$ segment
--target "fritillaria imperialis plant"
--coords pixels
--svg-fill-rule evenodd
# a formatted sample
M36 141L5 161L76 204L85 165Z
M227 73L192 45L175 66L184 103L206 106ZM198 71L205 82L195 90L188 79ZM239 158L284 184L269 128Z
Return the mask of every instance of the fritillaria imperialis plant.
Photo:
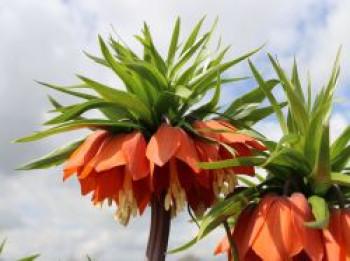
M49 128L18 140L18 142L34 141L61 133L79 129L87 129L90 133L85 137L53 152L47 156L22 167L22 169L43 169L64 163L64 179L76 176L81 186L81 195L92 194L92 200L95 205L101 205L106 202L117 207L115 218L126 226L132 216L142 215L147 206L151 207L151 227L146 256L148 260L165 260L171 218L188 206L190 213L200 216L214 203L221 194L227 195L232 192L237 182L237 174L254 175L254 168L245 164L217 170L202 170L197 166L197 162L212 162L235 158L252 156L262 154L266 147L258 140L236 129L243 127L248 128L273 112L273 107L257 108L265 97L264 91L259 87L229 105L226 111L219 110L218 104L220 96L221 84L237 81L245 78L222 78L221 74L252 55L258 50L246 54L234 60L223 61L228 48L222 49L219 44L217 50L209 52L213 29L199 36L203 20L198 23L184 43L179 44L180 22L178 18L175 26L166 58L162 57L155 46L150 33L149 27L145 24L141 35L136 37L143 47L143 55L138 55L122 42L111 37L108 44L100 37L99 41L102 53L102 58L87 54L94 61L113 71L123 84L124 89L111 87L84 76L78 76L82 82L76 86L64 87L43 83L46 87L80 98L83 102L67 106L62 105L51 96L50 101L58 115L45 123ZM88 118L83 114L92 110L98 110L102 116L94 119ZM278 81L270 81L266 88L270 91ZM212 97L206 95L212 90ZM285 104L278 104L279 109Z
M212 208L202 221L198 239L202 238L220 224L224 224L228 235L215 249L216 254L227 253L229 260L251 261L256 260L271 260L282 261L286 260L343 261L350 259L350 213L349 204L350 170L349 166L350 154L350 126L333 142L330 142L329 131L329 120L331 113L334 92L339 74L339 54L338 54L333 71L328 82L313 99L311 95L311 80L308 81L307 95L305 95L299 77L296 63L294 63L290 79L273 56L269 58L287 98L288 104L287 117L281 109L263 78L253 64L249 61L251 70L257 82L268 98L280 123L283 135L278 143L269 141L265 142L270 152L265 155L232 159L213 163L201 163L200 167L206 169L220 169L244 164L259 167L266 170L267 176L256 184L248 181L234 192ZM193 241L186 246L192 245Z

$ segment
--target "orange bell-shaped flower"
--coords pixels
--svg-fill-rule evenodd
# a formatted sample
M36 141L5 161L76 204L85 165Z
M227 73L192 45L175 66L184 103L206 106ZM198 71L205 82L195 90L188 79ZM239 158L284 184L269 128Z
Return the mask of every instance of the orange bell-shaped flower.
M295 193L289 197L284 197L273 195L266 195L259 203L257 207L248 206L239 217L232 234L232 237L238 249L239 260L246 261L252 261L256 260L271 261L303 260L322 261L324 254L321 231L309 228L303 224L312 220L313 218L311 210L307 201L303 195L299 193ZM230 252L230 248L226 237L215 249L215 254L228 252L229 260L233 260Z
M105 131L94 131L85 141L72 155L64 167L64 180L76 172L81 185L81 191L83 195L87 194L93 191L93 200L95 204L100 204L107 199L111 205L114 200L119 207L116 216L122 224L127 224L131 214L136 215L138 209L141 215L149 202L151 193L149 182L149 164L145 156L146 146L146 142L143 136L140 132L134 132L130 134L112 134Z

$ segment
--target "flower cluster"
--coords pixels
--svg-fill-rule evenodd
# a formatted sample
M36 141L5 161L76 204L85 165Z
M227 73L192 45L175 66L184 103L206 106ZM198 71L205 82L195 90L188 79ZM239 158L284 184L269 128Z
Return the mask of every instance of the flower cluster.
M102 204L105 200L111 205L114 201L118 207L116 218L123 224L127 224L131 216L141 215L150 201L153 195L160 197L165 195L164 209L172 211L174 215L183 210L186 203L199 215L214 203L216 198L222 193L227 194L233 191L236 184L236 174L243 174L254 175L253 167L234 167L221 170L202 170L198 168L197 162L204 161L217 161L226 159L252 155L251 149L265 150L264 146L256 140L244 134L239 134L235 128L227 122L222 120L210 120L193 122L194 129L203 132L203 137L209 140L200 140L191 136L179 127L173 127L166 123L162 124L148 142L142 133L137 131L127 134L115 134L102 130L94 131L73 153L64 167L64 180L76 173L81 185L81 191L83 195L93 192L92 201L96 204Z

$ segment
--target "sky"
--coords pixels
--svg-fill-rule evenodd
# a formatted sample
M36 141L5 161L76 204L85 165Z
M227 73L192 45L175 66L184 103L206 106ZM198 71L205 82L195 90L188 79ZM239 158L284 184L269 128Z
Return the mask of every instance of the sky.
M221 36L224 44L232 44L232 49L228 56L232 58L263 44L267 45L253 60L265 75L272 75L271 67L267 64L266 53L270 52L277 57L284 67L289 68L295 56L305 79L307 69L311 72L314 92L321 87L329 75L332 63L339 46L343 45L342 62L342 73L336 96L337 102L332 118L332 136L339 134L350 121L350 107L346 101L350 99L350 33L350 0L296 0L292 1L270 0L108 0L14 0L10 1L0 0L0 173L0 239L7 237L8 243L1 261L14 260L27 254L42 253L42 260L83 260L87 253L99 261L124 260L136 261L143 259L148 234L149 212L139 219L134 219L126 229L114 221L112 208L95 209L87 197L81 198L76 179L62 183L61 167L43 171L21 172L13 170L18 166L78 137L81 133L62 135L34 144L12 144L12 139L24 136L39 128L40 124L49 117L45 112L49 109L47 94L53 93L37 85L34 80L46 81L64 85L78 83L74 74L82 74L117 87L119 83L111 73L89 61L82 51L98 54L97 35L108 36L112 31L112 26L130 47L138 48L133 36L139 32L144 21L150 25L155 41L162 51L166 49L175 18L181 16L184 36L203 15L207 16L207 27L219 16L217 37ZM222 257L212 257L213 249L223 233L219 230L183 254L169 256L168 261L178 261L188 254L203 260L226 260ZM173 221L170 248L180 246L195 235L196 227L188 222L189 217L185 213ZM256 127L270 138L277 140L281 132L272 117ZM227 103L246 90L235 90L235 86L225 87L223 103ZM249 74L246 63L228 72L233 75ZM73 101L60 95L56 95L65 105Z

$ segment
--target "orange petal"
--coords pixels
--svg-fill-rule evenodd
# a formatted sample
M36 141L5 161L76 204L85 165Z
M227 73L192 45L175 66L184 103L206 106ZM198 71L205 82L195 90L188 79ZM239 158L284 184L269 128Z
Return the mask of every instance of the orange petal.
M251 156L252 154L250 150L245 144L239 143L235 143L231 145L236 152L235 156L225 148L221 147L219 152L220 154L220 159L230 159L238 157L247 156ZM244 174L252 176L255 174L254 167L250 166L235 166L237 167L233 167L229 168L231 169L237 174Z
M260 151L266 151L267 149L267 147L260 142L256 140L252 139L254 140L248 141L247 140L246 144Z
M237 133L233 133L238 130L237 129L229 123L225 121L221 120L210 120L212 121L208 121L208 125L212 127L214 129L222 130L224 131L220 133L221 137L221 141L225 142L226 143L245 143L258 150L263 151L267 149L266 147L254 138L249 136L245 134Z
M233 127L233 126L226 122L221 120L210 120L206 122L207 125L214 130L220 131L221 129L221 132L219 132L221 137L221 141L225 142L226 143L243 143L249 141L254 140L253 138L248 136L244 134L237 133L233 133L238 130L237 129Z
M350 209L343 209L342 212L341 216L342 222L342 228L344 244L345 251L348 259L350 260Z
M106 171L106 172L99 173L99 174L96 179L97 187L96 185L95 196L95 202L100 202L106 199L107 198L112 198L120 192L118 191L122 188L123 184L124 177L123 172L121 168L114 168L114 169Z
M222 125L223 125L232 130L235 131L238 129L233 126L233 125L226 121L221 119L216 119L218 120L214 120L216 121Z
M150 202L151 196L150 176L147 177L133 182L133 188L134 196L137 202L138 208L141 216Z
M202 161L207 161L209 162L218 160L219 152L219 145L217 144L206 142L199 141L195 141L196 147L200 157Z
M78 169L78 168L82 167L89 162L96 153L104 140L108 135L108 132L100 130L96 131L90 135L88 137L80 147L73 153L64 167L64 170L65 174L64 179L68 178L70 176L75 173Z
M108 143L106 143L96 159L95 169L98 172L106 171L118 166L121 166L126 164L126 159L124 154L122 150L122 146L124 142L127 138L127 134L119 134L111 136L111 137Z
M122 148L127 162L127 166L134 180L138 180L143 178L149 175L150 171L149 163L146 157L146 142L143 136L140 132L136 132L129 135L129 137L123 144Z
M147 158L152 162L159 166L163 166L168 162L170 158L174 156L176 152L180 145L181 133L179 128L173 127L166 124L162 124L159 128L157 132L153 135L147 147L146 154Z
M330 221L328 227L328 228L323 230L323 234L327 260L331 261L332 260L345 260L345 255L343 247L343 243L341 221L341 210L337 209L331 209L330 217Z
M198 155L201 162L209 162L217 160L218 156L218 146L215 144L211 144L199 141L196 141L195 144ZM200 184L208 189L212 188L212 179L211 175L210 170L207 170L201 169L199 174L196 176L198 181Z
M84 195L88 194L96 188L96 178L94 177L88 177L84 179L79 179L79 180L81 187L81 194Z
M216 255L228 252L229 250L230 252L230 246L229 241L227 237L224 237L216 247L214 251L214 255Z
M95 156L86 164L85 165L81 172L78 173L78 178L80 179L84 179L92 174L92 173L97 172L95 168L96 166L99 162L99 158L112 139L112 136L109 136L103 141L98 150L95 154Z
M269 212L265 216L265 223L263 226L252 247L256 254L264 260L275 261L279 261L288 260L289 254L293 249L293 230L291 214L290 207L290 203L287 198L277 198L273 203L270 208Z
M252 231L253 231L252 227L254 223L257 220L251 219L253 218L253 214L256 206L254 205L248 205L243 211L240 215L235 226L233 233L233 238L235 243L237 247L238 253L240 260L246 260L245 257L250 247L249 242L250 236Z
M186 132L182 130L180 130L180 146L176 153L176 157L186 163L197 173L201 170L197 167L197 162L200 162L199 157L197 152L196 149L194 141L190 138Z
M294 242L296 246L295 247L295 253L291 254L294 256L301 251L298 249L302 247L308 256L312 261L322 261L324 252L322 238L320 230L308 228L303 224L306 222L314 221L314 219L309 205L305 197L300 193L294 193L289 199L291 203L291 210L293 217L293 221L296 234ZM297 244L301 244L300 246Z
M81 168L70 168L72 169L68 169L64 170L63 181L64 179L64 181L70 177L74 174L79 172Z
M220 134L211 130L212 128L209 126L207 124L208 121L205 122L197 120L198 121L194 121L194 122L192 125L194 128L196 130L202 135L205 137L207 137L215 140L220 141Z
M277 196L269 194L266 194L261 200L252 215L251 220L247 229L247 233L246 234L248 239L247 242L247 249L251 247L254 243L256 239L259 235L263 226L265 225L266 219L271 207L277 198Z

